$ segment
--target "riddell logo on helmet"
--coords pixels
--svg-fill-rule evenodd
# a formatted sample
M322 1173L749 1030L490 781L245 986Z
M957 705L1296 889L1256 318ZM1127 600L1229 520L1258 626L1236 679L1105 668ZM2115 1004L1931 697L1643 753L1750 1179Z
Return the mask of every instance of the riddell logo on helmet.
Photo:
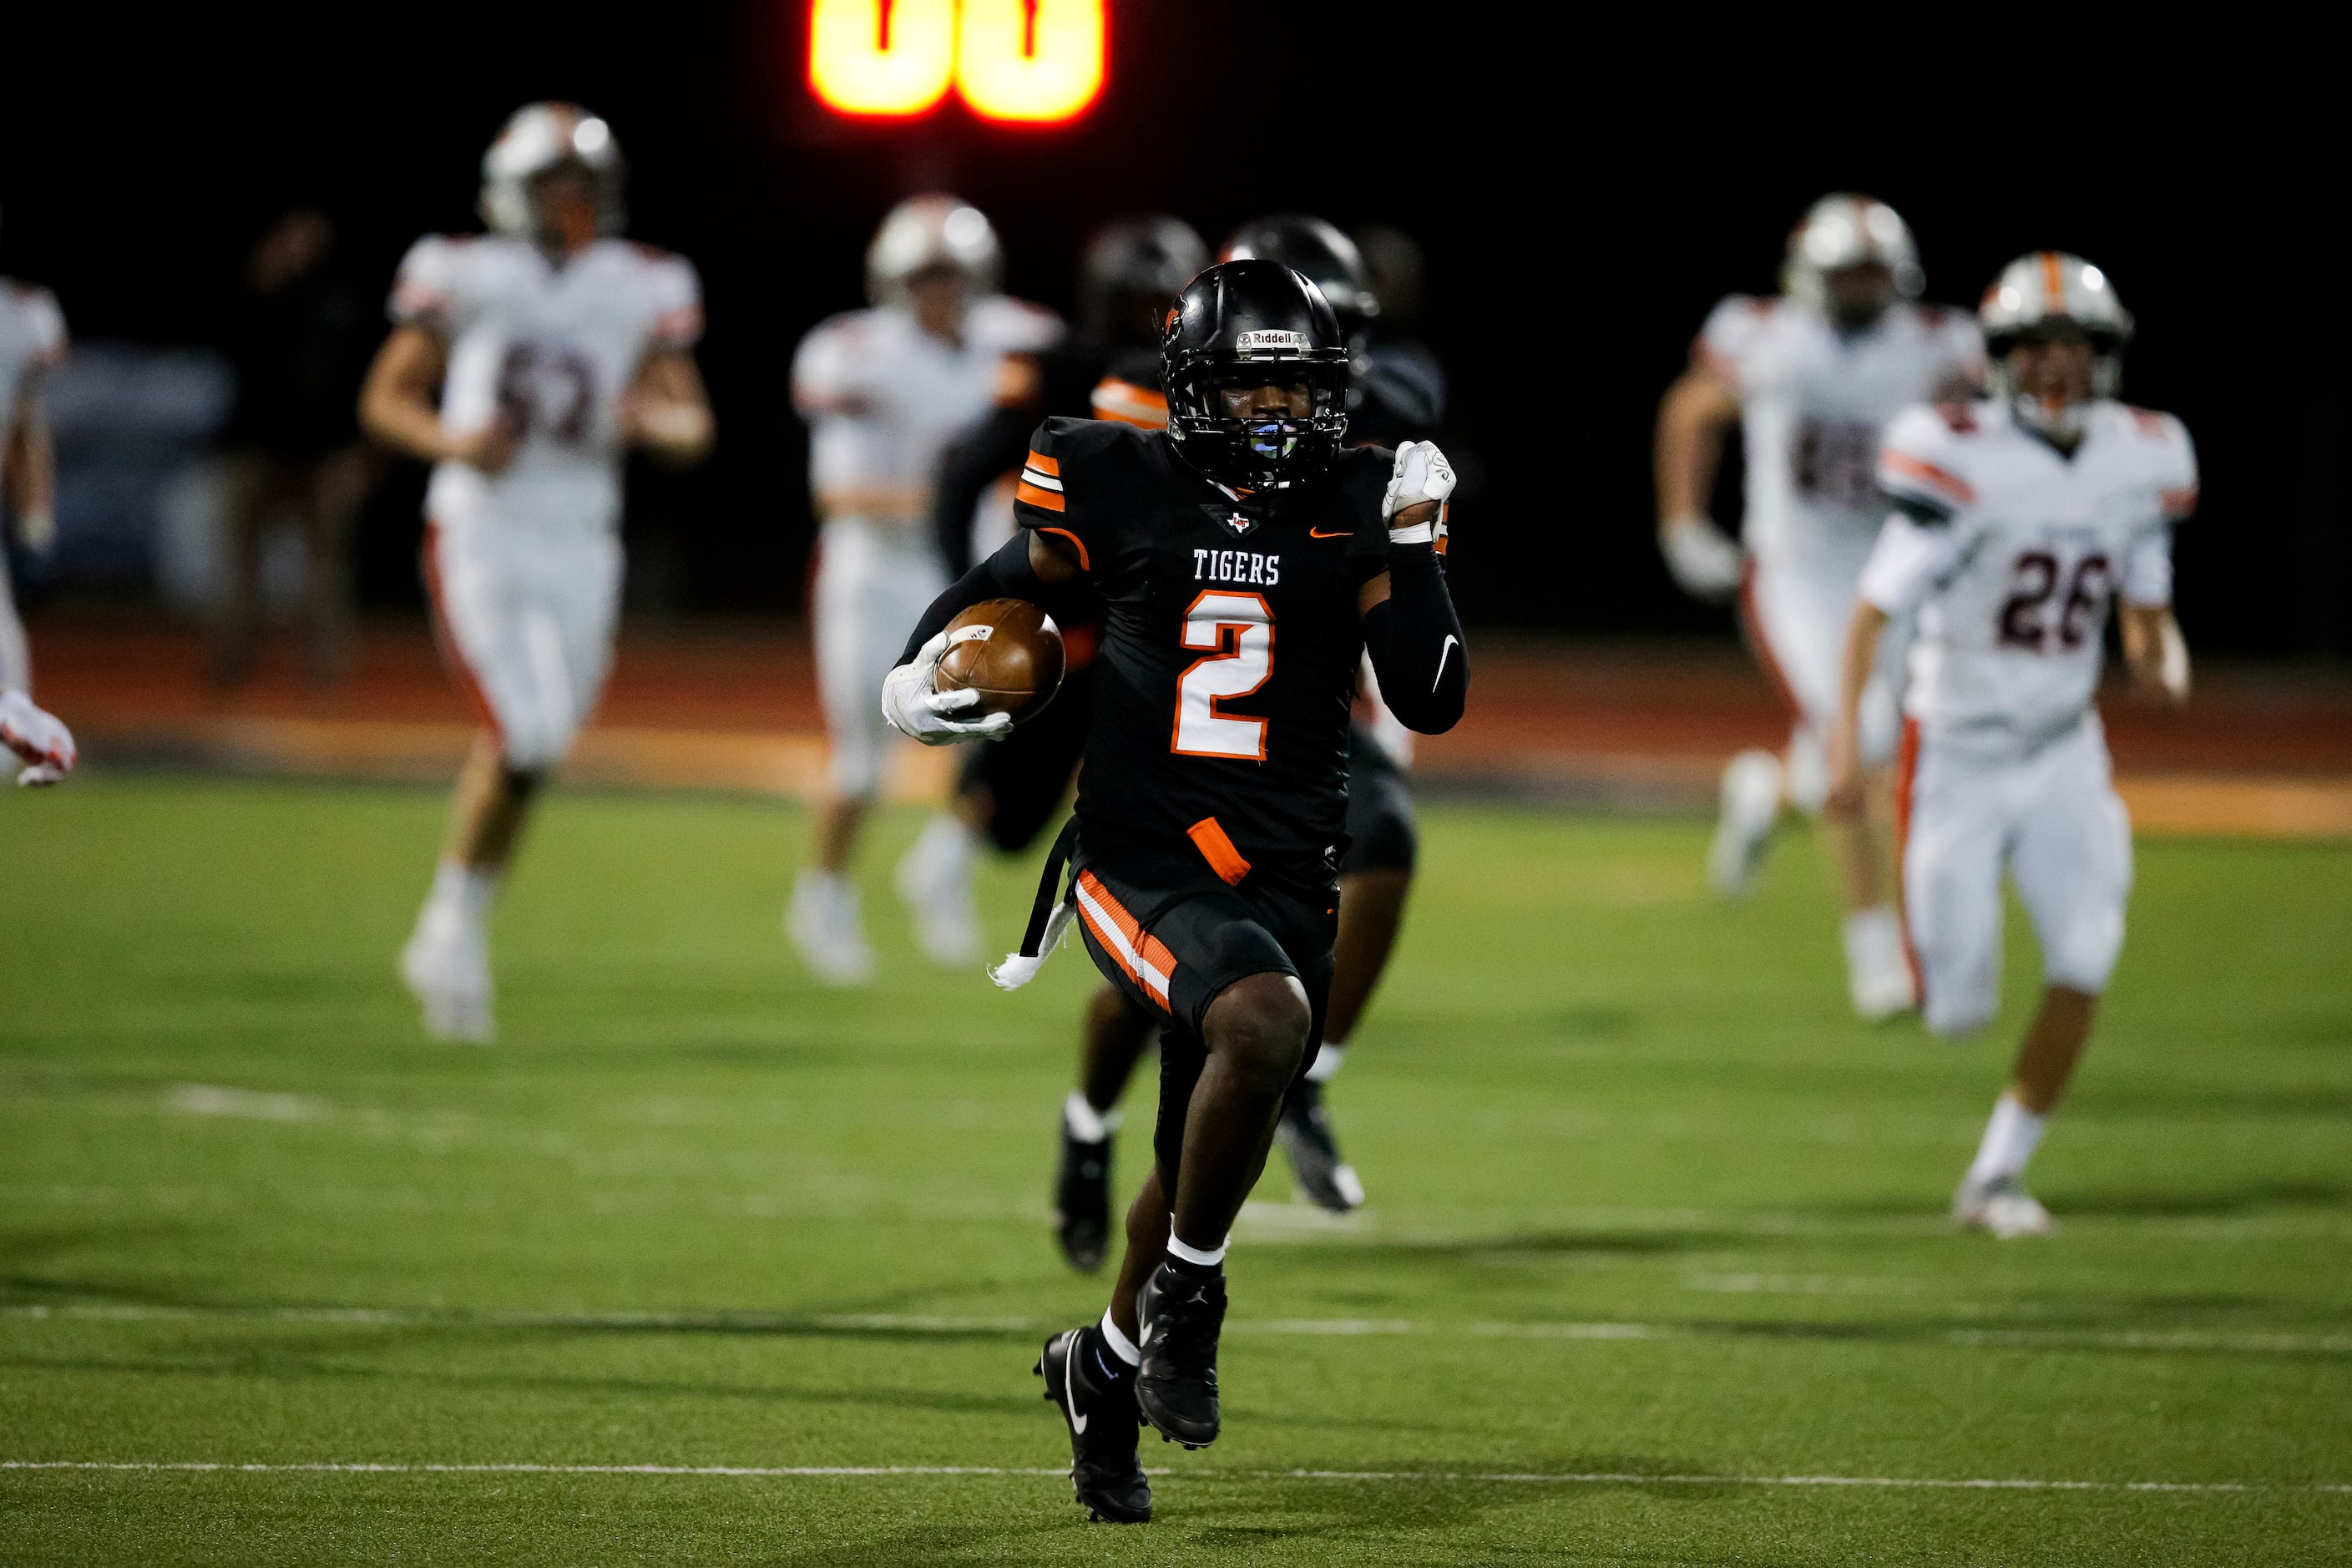
M1237 335L1236 347L1242 353L1261 352L1304 351L1310 346L1307 335L1294 331L1268 329L1246 331Z

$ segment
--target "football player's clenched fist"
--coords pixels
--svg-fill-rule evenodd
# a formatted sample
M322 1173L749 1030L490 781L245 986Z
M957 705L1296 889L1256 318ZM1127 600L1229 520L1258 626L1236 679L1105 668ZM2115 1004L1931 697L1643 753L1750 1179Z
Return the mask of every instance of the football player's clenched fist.
M55 784L74 768L79 754L72 736L64 722L35 705L22 690L11 689L0 693L0 742L27 764L17 779L20 784L36 785Z
M1457 485L1456 476L1443 453L1433 441L1406 441L1397 448L1391 476L1381 502L1381 515L1390 524L1392 542L1424 542L1432 540L1438 514L1420 510L1430 507L1442 508Z

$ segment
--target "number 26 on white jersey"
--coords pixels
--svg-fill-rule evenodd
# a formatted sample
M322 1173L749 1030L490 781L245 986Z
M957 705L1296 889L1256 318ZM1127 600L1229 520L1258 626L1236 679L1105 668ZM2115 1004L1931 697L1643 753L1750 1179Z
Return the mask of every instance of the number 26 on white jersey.
M1200 593L1186 613L1181 637L1182 647L1209 651L1180 675L1171 750L1175 754L1263 761L1265 755L1266 720L1226 715L1218 710L1221 700L1248 696L1261 689L1271 676L1274 637L1273 611L1263 595L1254 593L1215 591Z

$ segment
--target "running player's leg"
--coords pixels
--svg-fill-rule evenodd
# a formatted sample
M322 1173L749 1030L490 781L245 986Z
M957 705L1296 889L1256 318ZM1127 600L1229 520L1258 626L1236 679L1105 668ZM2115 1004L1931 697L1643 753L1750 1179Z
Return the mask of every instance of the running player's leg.
M0 692L14 690L31 696L32 673L28 640L13 596L13 587L5 549L0 549Z
M1931 1031L1948 1037L1971 1035L1990 1024L1998 1010L2002 917L2000 879L2008 840L2007 780L1999 763L1974 763L1927 742L1917 745L1898 781L1898 816L1905 825L1902 851L1906 923L1912 958L1916 963L1924 1021Z
M1851 614L1857 563L1769 559L1755 563L1744 599L1755 647L1796 714L1784 774L1788 801L1819 823L1843 912L1842 930L1853 1006L1865 1019L1885 1018L1916 1004L1892 895L1887 768L1895 726L1889 688L1881 680L1865 700L1864 747L1870 811L1849 820L1827 817L1822 808L1827 784L1826 742L1834 722L1844 627ZM1736 779L1726 773L1726 825L1732 824ZM1717 860L1728 861L1724 843L1728 826L1718 833ZM1734 769L1754 765L1735 758Z
M1118 1106L1135 1068L1159 1026L1156 1017L1129 1001L1117 987L1105 984L1089 999L1083 1020L1079 1079L1064 1102L1054 1198L1054 1220L1057 1241L1072 1266L1088 1273L1099 1267L1108 1249L1115 1136L1122 1120Z
M1418 837L1409 784L1375 738L1360 728L1353 734L1347 826L1351 843L1340 865L1338 927L1328 1016L1315 1058L1286 1100L1276 1134L1301 1194L1331 1213L1349 1213L1365 1201L1361 1179L1341 1154L1325 1089L1344 1063L1347 1045L1385 969L1402 923L1417 859Z
M2113 793L2105 750L2095 727L2088 726L2027 764L2011 870L2043 952L2044 993L1962 1189L1964 1200L1973 1193L1986 1227L2004 1236L2046 1231L2049 1216L2022 1186L2025 1167L2081 1057L2102 994L2121 950L2131 872L2128 825L2122 804Z
M907 631L925 600L900 625L897 612L905 587L890 581L894 570L907 566L873 529L852 519L827 522L821 542L812 606L819 689L831 745L825 794L814 811L811 864L796 879L786 923L788 931L811 971L827 984L859 984L871 974L872 963L850 868L856 835L880 785L893 735L879 713L877 694ZM918 584L935 586L936 568Z
M510 862L533 799L593 708L609 668L620 589L621 558L618 541L603 537L520 546L480 528L448 533L436 528L428 532L425 564L437 625L446 651L486 721L455 785L436 880L402 960L403 974L425 1008L427 1030L439 1037L487 1041L493 1034L487 929L489 908Z

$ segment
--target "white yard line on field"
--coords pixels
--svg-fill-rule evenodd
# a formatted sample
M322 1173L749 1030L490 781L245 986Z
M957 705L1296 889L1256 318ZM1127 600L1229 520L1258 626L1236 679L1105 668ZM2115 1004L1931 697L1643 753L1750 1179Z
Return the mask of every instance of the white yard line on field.
M1881 1338L1890 1342L2012 1350L2115 1350L2241 1354L2352 1355L2352 1334L2317 1334L2260 1331L1955 1328L1926 1324L1849 1323L1828 1319L1798 1322L1729 1320L1668 1321L1450 1321L1396 1319L1228 1320L1224 1329L1239 1334L1313 1337L1453 1336L1542 1341L1649 1341L1728 1337L1788 1341ZM487 1311L350 1307L262 1307L68 1303L0 1306L0 1318L108 1321L278 1321L454 1330L532 1329L769 1333L867 1333L947 1337L1045 1331L1066 1324L1024 1316L728 1311Z
M2021 1478L1926 1478L1809 1475L1650 1474L1629 1472L1362 1471L1302 1469L1162 1470L1160 1479L1232 1481L1294 1480L1589 1485L1909 1489L2058 1491L2352 1494L2352 1483L2284 1484L2242 1482L2104 1481ZM295 1462L34 1460L0 1460L0 1471L188 1472L252 1474L351 1474L634 1476L740 1478L1064 1477L1066 1470L1049 1468L898 1465L788 1467L505 1463Z

